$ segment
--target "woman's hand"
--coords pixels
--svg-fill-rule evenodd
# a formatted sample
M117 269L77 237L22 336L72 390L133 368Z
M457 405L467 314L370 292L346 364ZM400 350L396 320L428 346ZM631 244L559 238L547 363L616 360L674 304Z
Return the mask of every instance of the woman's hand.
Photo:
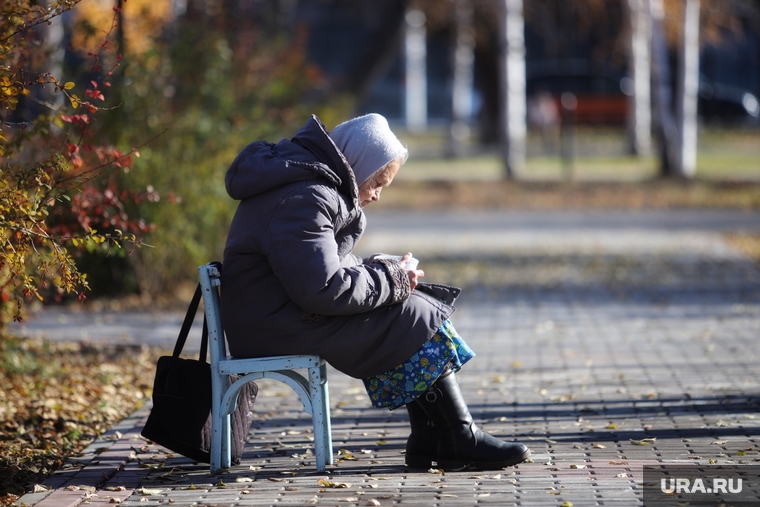
M414 290L418 283L420 278L424 276L424 271L420 270L412 269L408 269L407 274L409 278L410 284L410 289ZM405 254L399 262L402 266L406 267L408 262L413 256L411 252Z

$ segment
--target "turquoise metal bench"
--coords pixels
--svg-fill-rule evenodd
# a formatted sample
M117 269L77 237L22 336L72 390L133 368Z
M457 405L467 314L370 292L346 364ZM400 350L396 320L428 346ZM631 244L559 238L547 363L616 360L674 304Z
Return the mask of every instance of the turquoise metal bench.
M249 381L265 378L276 380L287 384L299 395L305 411L312 416L316 465L317 471L324 471L327 464L333 463L328 386L325 361L317 355L292 355L258 358L235 358L228 355L221 319L219 301L220 272L215 265L209 264L198 267L208 329L208 335L212 377L212 427L210 457L210 468L212 473L221 468L227 468L231 465L230 428L230 414L234 411L240 389ZM239 379L230 385L228 375L240 375ZM296 370L306 370L306 376Z

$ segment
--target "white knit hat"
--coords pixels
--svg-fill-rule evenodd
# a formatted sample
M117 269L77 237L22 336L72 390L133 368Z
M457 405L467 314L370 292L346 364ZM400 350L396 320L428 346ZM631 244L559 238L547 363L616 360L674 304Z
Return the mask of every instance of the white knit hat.
M398 157L407 157L408 151L392 132L386 119L382 115L371 113L347 121L335 127L330 136L346 158L353 170L359 185L363 183L379 169Z

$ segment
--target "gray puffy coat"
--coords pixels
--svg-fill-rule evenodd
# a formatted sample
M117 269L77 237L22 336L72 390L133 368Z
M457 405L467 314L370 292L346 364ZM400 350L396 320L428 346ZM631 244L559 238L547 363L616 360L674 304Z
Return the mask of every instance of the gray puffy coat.
M359 205L357 185L352 170L318 118L313 115L293 139L274 144L262 141L250 144L236 157L226 175L226 188L232 198L241 200L232 222L224 254L221 290L221 312L231 354L242 358L290 354L318 354L339 370L355 378L364 378L390 369L407 360L429 339L454 310L451 304L459 291L455 288L422 284L410 293L408 276L396 262L363 260L351 253L365 229L366 218Z

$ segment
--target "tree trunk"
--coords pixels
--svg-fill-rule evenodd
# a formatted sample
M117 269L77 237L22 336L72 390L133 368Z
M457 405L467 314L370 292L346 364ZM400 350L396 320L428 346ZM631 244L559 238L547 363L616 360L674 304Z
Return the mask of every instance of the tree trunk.
M405 104L406 124L410 132L423 132L427 126L427 91L426 68L426 42L425 15L421 10L413 9L407 12L406 17L405 46L406 68L406 85Z
M663 26L664 13L663 0L650 0L650 10L652 18L652 44L653 78L655 85L654 101L655 105L655 122L659 148L660 164L660 175L664 177L677 174L678 160L678 129L672 108L671 75L669 66L667 46L663 31Z
M651 149L652 106L651 101L651 59L650 55L651 33L651 19L648 0L627 0L631 28L630 55L630 77L633 85L630 90L629 133L630 146L633 154L639 156L648 154Z
M453 157L461 156L465 143L470 139L470 119L472 112L472 96L474 65L474 46L473 9L472 0L455 0L454 18L455 26L455 36L453 56L452 103L451 123L447 148L447 155Z
M501 142L506 178L512 178L519 176L524 167L526 151L526 86L523 0L503 0L504 11L502 18L502 73L502 115Z
M37 30L41 31L41 38L44 42L47 55L43 62L41 72L45 72L58 79L63 79L63 67L65 55L64 38L64 16L60 16L52 20L49 24L45 23L38 25ZM64 103L64 95L61 93L55 93L54 88L50 86L40 87L41 90L39 100L43 103L49 104L51 108L56 108L60 106ZM45 3L50 7L54 0L49 0Z
M697 109L699 74L699 34L700 0L685 0L683 38L679 63L678 102L677 115L679 135L678 166L679 175L686 178L693 178L696 172L697 152Z

